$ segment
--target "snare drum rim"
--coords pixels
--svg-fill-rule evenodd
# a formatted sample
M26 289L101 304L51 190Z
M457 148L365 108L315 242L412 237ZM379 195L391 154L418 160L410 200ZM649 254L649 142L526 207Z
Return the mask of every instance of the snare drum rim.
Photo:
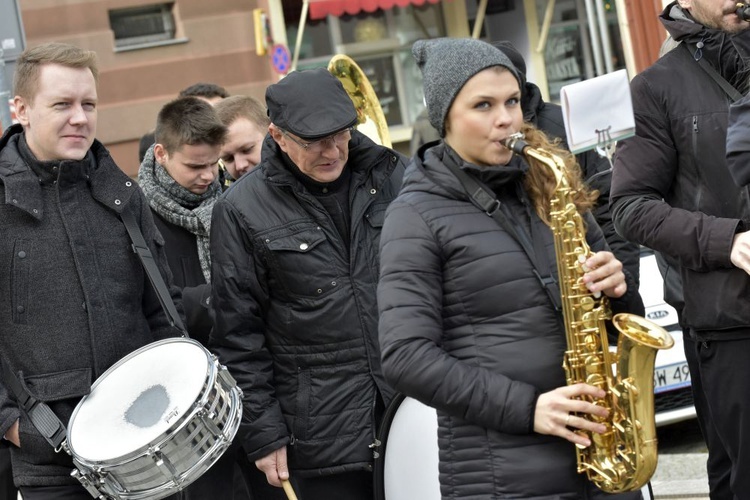
M110 374L128 361L141 353L163 345L174 343L188 343L199 347L207 357L207 373L200 392L201 396L196 402L204 402L207 397L206 387L212 387L212 378L216 377L214 366L214 357L205 347L195 340L184 337L174 337L153 342L133 351L119 360L102 374L92 385L89 394L85 395L76 406L68 422L67 431L67 447L70 455L79 463L85 467L93 469L97 467L105 469L123 464L142 456L144 450L140 448L120 456L104 460L93 460L87 459L77 453L71 440L72 432L72 425L79 411L87 400L91 392ZM161 444L174 433L175 429L183 425L187 421L191 420L197 411L196 404L191 410L175 421L175 423L149 442L149 447Z
M393 398L391 402L384 412L382 421L378 431L377 438L380 444L377 449L378 457L374 459L373 472L373 484L374 500L385 500L385 453L387 449L387 444L388 436L396 414L399 408L407 396L402 393L397 393Z

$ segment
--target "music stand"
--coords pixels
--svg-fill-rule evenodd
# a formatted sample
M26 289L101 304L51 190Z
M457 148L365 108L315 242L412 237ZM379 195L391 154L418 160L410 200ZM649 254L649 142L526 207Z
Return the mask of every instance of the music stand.
M561 103L569 150L575 154L594 149L602 156L607 158L611 166L617 141L635 135L635 124L629 82L625 69L565 86L561 88Z

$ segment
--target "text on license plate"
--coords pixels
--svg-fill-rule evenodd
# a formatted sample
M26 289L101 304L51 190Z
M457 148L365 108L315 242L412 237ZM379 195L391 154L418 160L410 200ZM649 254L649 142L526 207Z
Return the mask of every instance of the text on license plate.
M688 366L686 362L682 362L674 364L655 368L654 374L654 392L657 393L669 391L690 386L690 374Z

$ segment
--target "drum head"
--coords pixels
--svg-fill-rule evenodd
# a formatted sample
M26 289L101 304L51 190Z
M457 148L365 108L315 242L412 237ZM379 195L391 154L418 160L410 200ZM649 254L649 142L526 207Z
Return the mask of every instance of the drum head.
M184 339L170 339L150 344L128 355L104 373L93 385L91 393L83 398L74 412L68 427L68 443L74 457L93 462L112 460L143 448L163 434L194 406L203 390L210 365L210 354L195 341Z
M438 424L436 411L414 399L398 395L386 412L379 439L383 448L383 455L376 465L374 479L376 500L441 500L439 477Z

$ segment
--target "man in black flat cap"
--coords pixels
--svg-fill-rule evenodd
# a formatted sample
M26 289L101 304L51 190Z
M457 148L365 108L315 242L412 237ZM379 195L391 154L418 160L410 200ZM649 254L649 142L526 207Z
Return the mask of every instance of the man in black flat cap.
M214 328L211 343L244 392L244 414L239 436L250 459L266 474L269 483L278 487L288 476L302 500L341 498L371 500L373 448L380 419L393 394L382 378L378 341L376 291L379 271L378 248L386 207L399 191L406 159L394 150L378 145L356 130L357 112L340 82L324 69L293 72L265 91L270 123L259 166L236 181L214 207L211 235Z

